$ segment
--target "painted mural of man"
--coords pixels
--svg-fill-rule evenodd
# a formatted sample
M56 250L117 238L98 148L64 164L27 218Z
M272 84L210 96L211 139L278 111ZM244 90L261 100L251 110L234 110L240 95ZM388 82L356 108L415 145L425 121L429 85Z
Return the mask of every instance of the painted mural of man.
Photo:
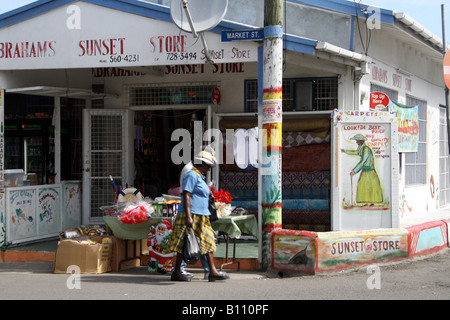
M383 194L379 178L374 166L374 155L372 149L365 144L366 138L363 134L356 134L349 139L351 140L355 140L358 146L357 150L349 150L341 149L341 152L354 156L359 156L360 160L355 167L351 170L350 175L352 178L357 173L361 172L357 187L356 202L359 205L368 205L383 204Z

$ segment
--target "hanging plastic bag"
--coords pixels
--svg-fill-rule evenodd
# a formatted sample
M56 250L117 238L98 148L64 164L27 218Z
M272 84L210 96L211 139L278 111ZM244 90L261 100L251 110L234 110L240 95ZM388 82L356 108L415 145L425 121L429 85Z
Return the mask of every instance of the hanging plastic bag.
M217 209L216 210L215 199L212 197L210 197L209 200L209 204L208 206L210 214L210 222L213 222L218 220Z
M194 264L200 259L201 253L200 246L197 238L194 233L194 230L191 228L186 228L186 229L183 241L183 255L184 261L188 264Z

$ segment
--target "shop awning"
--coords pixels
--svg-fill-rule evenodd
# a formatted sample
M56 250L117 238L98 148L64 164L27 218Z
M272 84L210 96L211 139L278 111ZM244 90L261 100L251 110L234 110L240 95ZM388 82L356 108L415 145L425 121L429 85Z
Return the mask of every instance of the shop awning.
M18 88L8 89L4 90L8 93L15 93L44 96L63 97L81 99L93 100L113 98L117 98L120 96L118 94L98 93L88 89L66 88L60 87L38 86L33 87Z

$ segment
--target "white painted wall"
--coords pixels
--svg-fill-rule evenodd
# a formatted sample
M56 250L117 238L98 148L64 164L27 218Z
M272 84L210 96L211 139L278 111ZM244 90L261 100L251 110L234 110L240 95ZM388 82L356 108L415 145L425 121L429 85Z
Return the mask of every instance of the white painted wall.
M435 188L439 187L439 105L445 105L444 86L442 71L442 55L438 52L427 47L401 32L393 33L392 27L382 26L380 30L373 30L369 54L373 61L370 67L370 74L364 76L360 83L359 100L359 110L369 110L369 99L360 102L363 95L369 97L371 83L397 91L399 103L406 104L406 95L419 99L427 101L427 184L419 186L405 186L404 155L399 155L403 158L400 178L399 195L400 218L403 223L411 219L423 217L439 209L438 192L432 193L430 181L432 175L435 182ZM355 45L360 48L359 44Z

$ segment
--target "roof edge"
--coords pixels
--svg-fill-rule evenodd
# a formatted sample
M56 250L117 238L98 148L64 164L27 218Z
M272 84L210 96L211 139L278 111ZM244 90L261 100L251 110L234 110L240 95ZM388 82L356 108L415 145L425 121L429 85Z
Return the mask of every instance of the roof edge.
M168 7L157 4L133 0L39 0L37 1L13 10L0 15L0 29L4 28L23 21L37 16L58 8L72 3L81 2L89 3L101 6L151 18L159 19L165 21L172 21L170 15L170 10Z
M426 28L416 20L407 14L403 12L395 12L395 19L399 22L419 36L425 41L430 43L433 47L438 48L442 50L444 46L442 39ZM447 43L447 49L449 45Z

